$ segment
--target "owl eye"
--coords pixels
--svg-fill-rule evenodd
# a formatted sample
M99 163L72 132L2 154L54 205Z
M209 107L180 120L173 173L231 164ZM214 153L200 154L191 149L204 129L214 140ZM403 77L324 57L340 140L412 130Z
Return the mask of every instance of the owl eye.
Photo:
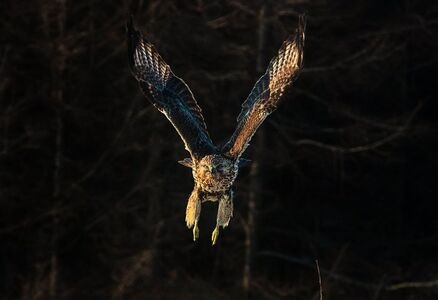
M223 164L222 164L218 166L218 170L223 171L224 171L226 170L226 166Z

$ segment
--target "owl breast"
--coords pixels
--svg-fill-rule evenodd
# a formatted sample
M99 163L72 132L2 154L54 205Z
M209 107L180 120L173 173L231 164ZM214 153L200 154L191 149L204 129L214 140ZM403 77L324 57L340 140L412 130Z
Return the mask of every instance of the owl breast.
M210 193L225 191L229 189L232 185L234 181L237 176L238 170L237 165L231 160L227 158L220 155L208 155L201 159L199 163L195 167L193 170L193 174L195 181L201 188L203 190Z

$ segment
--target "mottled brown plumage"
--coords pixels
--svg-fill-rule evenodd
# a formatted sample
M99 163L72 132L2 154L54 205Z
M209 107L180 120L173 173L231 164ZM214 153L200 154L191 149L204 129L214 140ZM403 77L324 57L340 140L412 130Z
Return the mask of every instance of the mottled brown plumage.
M238 117L236 130L224 147L219 148L214 145L210 138L200 109L190 90L183 80L174 75L172 71L155 49L153 45L146 40L139 31L135 30L131 21L127 25L129 61L131 69L143 92L156 108L166 116L180 135L191 156L179 162L183 165L191 168L195 184L194 188L189 198L186 211L186 223L189 228L193 228L193 239L197 239L199 235L198 223L201 211L202 202L207 201L218 202L218 210L215 230L212 234L212 241L215 245L219 232L219 228L227 226L233 214L233 195L232 186L237 176L242 154L249 144L252 137L265 118L277 108L284 92L293 82L302 68L305 24L304 17L300 17L296 33L284 42L276 57L272 59L264 75L258 80L247 99L242 106L242 110Z

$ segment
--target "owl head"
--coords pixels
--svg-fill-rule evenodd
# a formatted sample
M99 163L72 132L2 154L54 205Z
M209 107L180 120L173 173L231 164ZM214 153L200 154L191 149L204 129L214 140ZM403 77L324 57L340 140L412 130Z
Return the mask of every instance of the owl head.
M193 175L205 190L212 192L222 191L227 189L233 184L234 180L237 175L237 168L234 163L234 161L225 157L221 155L207 155L200 160L193 170Z

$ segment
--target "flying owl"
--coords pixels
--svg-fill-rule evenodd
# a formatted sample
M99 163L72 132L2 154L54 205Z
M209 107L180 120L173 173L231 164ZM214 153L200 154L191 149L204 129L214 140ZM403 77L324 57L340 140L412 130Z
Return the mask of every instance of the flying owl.
M178 162L191 169L194 180L194 188L188 200L185 220L189 229L193 227L193 241L199 237L198 223L201 211L201 203L207 201L218 202L218 207L216 225L211 237L213 246L216 242L219 234L219 228L228 226L230 219L233 215L233 195L232 186L238 174L241 157L255 132L266 118L270 114L277 108L285 91L295 80L303 65L303 51L305 36L305 22L304 17L300 16L296 32L285 41L278 52L277 56L271 60L266 71L258 80L243 105L237 120L237 127L227 143L222 147L216 146L210 138L201 110L189 88L184 81L173 73L170 67L158 53L153 45L137 30L133 27L132 18L127 24L129 62L131 70L138 82L143 93L158 110L165 115L175 128L185 145L185 149L190 153L190 157Z

